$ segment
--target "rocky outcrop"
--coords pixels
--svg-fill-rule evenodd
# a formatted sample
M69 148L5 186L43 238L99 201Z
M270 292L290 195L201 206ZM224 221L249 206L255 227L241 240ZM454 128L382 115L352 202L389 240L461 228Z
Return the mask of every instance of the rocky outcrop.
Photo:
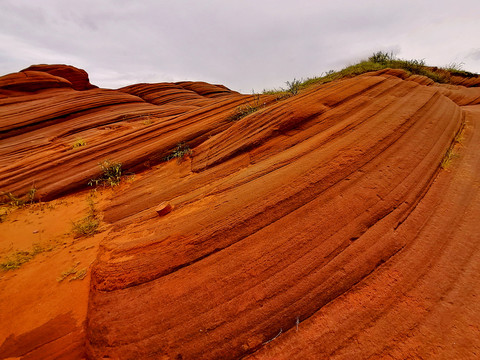
M107 159L122 163L124 170L143 169L158 163L180 142L196 144L229 125L228 117L237 106L249 101L252 97L238 94L223 87L202 83L193 83L137 85L118 90L89 89L87 76L82 77L83 71L76 71L62 66L57 70L52 66L41 66L29 67L36 70L42 69L51 73L34 71L35 76L26 84L19 80L32 73L28 71L10 75L0 78L0 85L5 84L3 88L31 91L20 95L0 98L1 113L0 124L0 188L4 192L11 193L19 197L24 196L33 187L37 188L36 197L46 200L86 186L89 180L100 175L99 163ZM80 139L87 145L77 148L73 145ZM68 80L50 74L63 74Z
M461 109L433 87L427 87L389 75L367 75L316 88L273 105L240 120L195 148L192 162L193 173L166 178L164 167L132 186L125 198L118 196L106 214L106 220L123 224L120 231L112 233L98 259L93 275L88 327L89 350L92 357L128 357L239 358L260 348L278 333L295 327L296 322L309 318L325 305L360 282L410 244L408 239L398 239L391 234L405 222L436 177L441 161L453 138L462 126L463 116ZM175 210L163 218L156 217L152 207L161 201L172 203ZM134 239L123 230L130 225L146 236ZM151 191L154 183L163 183L163 190Z
M88 75L86 71L72 66L64 65L33 65L21 71L22 72L26 72L30 71L41 72L49 74L68 80L72 84L72 88L79 91L92 89L98 87L91 84L90 83Z
M72 83L64 78L37 71L24 71L22 72L6 75L0 78L0 97L11 97L17 92L33 92L41 90L57 88L72 88Z
M326 358L353 359L384 358L474 358L480 346L477 325L480 314L480 295L478 291L480 251L478 219L480 215L479 88L437 84L426 78L388 69L309 88L292 97L241 95L222 86L196 82L137 84L117 90L74 88L75 76L64 73L65 77L50 69L47 78L65 85L47 87L47 81L34 92L24 93L20 84L13 94L0 99L0 189L22 196L33 184L42 198L52 198L86 186L88 180L99 175L98 162L108 159L121 162L128 172L146 170L127 186L118 188L103 212L103 222L110 227L92 269L88 314L85 323L85 351L90 359L217 359ZM28 348L43 354L60 350L37 335L34 342L20 347L19 337L10 337L2 346L12 356L22 356ZM177 160L164 160L180 142L192 149ZM246 104L257 108L232 122L232 113ZM76 139L83 139L86 145L72 146Z

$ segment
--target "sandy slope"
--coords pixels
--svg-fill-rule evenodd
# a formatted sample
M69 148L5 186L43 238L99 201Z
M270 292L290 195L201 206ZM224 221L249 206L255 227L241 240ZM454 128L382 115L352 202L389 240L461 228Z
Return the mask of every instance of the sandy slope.
M311 88L294 97L277 101L274 96L255 97L237 94L221 86L202 83L138 84L114 91L92 88L82 72L50 70L44 76L34 67L34 91L29 91L22 73L0 78L0 130L0 189L22 195L35 185L38 196L48 200L81 188L99 172L97 163L106 158L123 162L127 171L145 170L128 183L102 193L97 202L102 214L102 232L81 242L87 247L75 256L90 269L86 280L60 283L52 281L78 245L65 234L63 248L41 255L19 269L1 276L5 285L0 293L0 314L12 324L0 331L0 359L10 357L40 358L189 359L233 359L248 356L255 359L326 358L358 359L377 358L477 358L480 352L480 306L475 285L479 283L480 153L480 88L459 86L441 86L398 70L381 71ZM43 215L43 225L52 235L77 212L87 193L61 198L72 205L56 212L56 222ZM193 149L193 155L182 162L161 160L179 141L187 141ZM262 109L236 122L227 121L233 110L247 101L262 103ZM6 235L19 221L27 229L28 208L11 213L0 227ZM27 309L38 290L33 284L39 271L46 274L39 310ZM169 203L174 209L160 218L154 210L161 203ZM443 170L440 166L449 147L454 155ZM87 145L75 150L70 146L78 138L86 139ZM16 248L30 245L23 235L15 239ZM15 308L21 309L22 321L15 321ZM61 287L78 295L68 297ZM10 240L1 239L4 249Z

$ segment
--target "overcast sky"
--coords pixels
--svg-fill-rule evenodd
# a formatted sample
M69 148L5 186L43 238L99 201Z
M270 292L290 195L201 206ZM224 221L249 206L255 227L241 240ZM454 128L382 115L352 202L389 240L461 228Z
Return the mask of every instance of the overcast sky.
M0 75L18 71L32 64L68 64L87 70L92 83L101 87L114 88L141 82L197 80L223 84L232 89L246 93L285 85L285 81L316 76L331 69L338 70L370 55L377 50L392 51L400 58L425 60L430 65L444 66L450 63L462 63L465 70L480 73L480 0L333 0L325 1L301 0L98 0L0 0Z

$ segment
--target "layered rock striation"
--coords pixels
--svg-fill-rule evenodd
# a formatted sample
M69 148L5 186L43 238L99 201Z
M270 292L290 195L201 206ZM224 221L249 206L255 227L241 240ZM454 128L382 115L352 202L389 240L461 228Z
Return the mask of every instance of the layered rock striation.
M479 350L480 297L475 286L479 279L480 158L479 154L480 88L437 84L421 76L409 76L401 70L385 70L311 87L292 97L242 95L218 85L196 82L138 84L115 90L93 88L81 70L34 67L0 78L0 190L22 196L34 185L40 198L49 199L85 187L89 179L99 175L98 162L107 159L121 162L127 171L145 171L128 186L120 188L104 210L103 221L110 226L92 269L88 314L85 323L85 355L92 359L216 359L327 358L343 359L392 358L474 358ZM178 143L187 143L193 152L179 161L164 159ZM232 122L232 113L245 104L257 106L258 110ZM75 139L83 139L87 145L74 149ZM169 207L167 212L157 213L159 203ZM475 79L457 83L477 86ZM447 169L446 156L456 154Z

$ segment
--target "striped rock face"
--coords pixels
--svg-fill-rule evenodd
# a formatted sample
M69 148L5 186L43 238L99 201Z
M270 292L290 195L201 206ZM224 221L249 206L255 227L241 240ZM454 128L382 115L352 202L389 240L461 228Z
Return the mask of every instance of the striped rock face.
M25 197L34 181L37 197L47 201L84 190L88 180L101 175L97 164L106 158L121 163L125 173L138 173L132 180L112 190L100 203L102 227L86 278L91 282L83 291L84 311L72 319L65 311L41 326L22 331L14 329L0 337L0 355L38 357L50 354L97 359L269 359L474 358L480 354L480 274L480 88L439 84L396 70L384 70L305 89L298 95L280 99L273 95L241 95L222 86L196 82L139 84L116 90L96 89L77 73L64 75L49 68L44 75L35 66L32 70L43 86L11 85L31 70L0 80L0 190ZM259 108L232 122L232 113L247 105ZM188 152L175 155L180 143L188 146ZM75 349L65 347L66 336L72 337ZM85 145L72 146L80 138Z

